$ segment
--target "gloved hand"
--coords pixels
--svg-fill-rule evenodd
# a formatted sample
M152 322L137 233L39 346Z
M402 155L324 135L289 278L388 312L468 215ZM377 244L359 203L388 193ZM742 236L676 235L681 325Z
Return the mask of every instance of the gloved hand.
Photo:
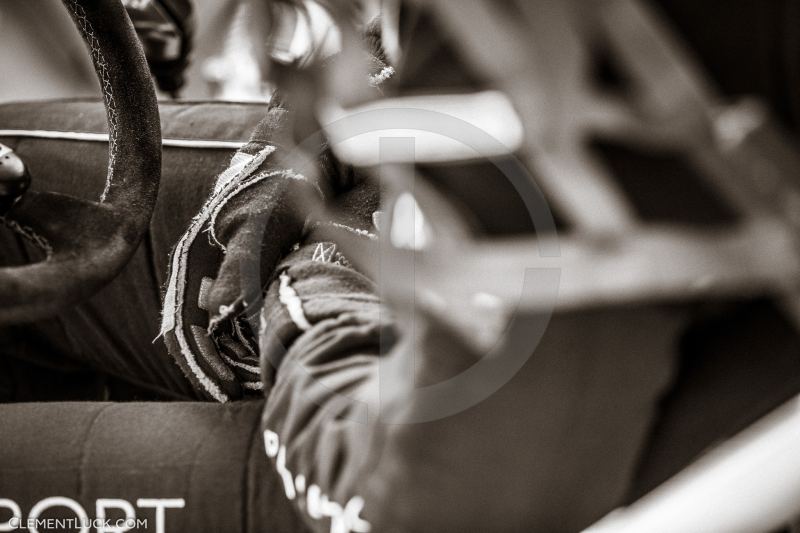
M338 192L350 188L356 181L352 170L339 164L324 146L319 154L304 154L303 165L311 158L312 168L297 169L289 159L296 142L314 133L318 126L308 106L299 102L290 113L278 104L273 105L248 144L235 154L230 166L219 178L212 194L176 246L171 259L170 273L164 301L161 331L169 351L194 386L204 397L223 402L263 388L255 339L246 319L259 315L263 289L270 283L276 265L303 237L311 197L318 201L330 192ZM353 87L365 86L374 91L394 73L383 61L379 42L368 42L371 51L362 57L368 64L365 73L370 77L360 82L359 73L349 78ZM301 76L296 69L291 77L297 84L283 88L287 97L319 91L323 70L311 65ZM354 213L367 210L371 221L371 203L355 194L343 203L348 211ZM309 229L322 225L343 227L345 231L365 231L326 219L310 225ZM327 63L324 69L337 69L336 63ZM369 193L367 200L377 195Z
M229 168L219 176L213 192L174 249L164 303L161 332L171 354L198 391L208 398L223 402L243 395L246 390L260 390L258 358L246 319L249 311L258 312L262 287L269 282L276 263L302 237L308 195L320 197L324 187L291 169L282 166L276 145L286 121L287 111L275 105L269 111L248 144L236 153Z

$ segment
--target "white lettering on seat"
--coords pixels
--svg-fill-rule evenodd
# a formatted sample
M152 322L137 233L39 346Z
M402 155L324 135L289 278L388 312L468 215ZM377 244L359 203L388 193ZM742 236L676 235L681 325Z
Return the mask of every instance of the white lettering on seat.
M119 499L98 499L96 502L96 517L99 524L97 527L97 533L123 533L131 530L135 525L136 514L134 508L127 500ZM107 516L106 509L121 509L125 515L124 521L117 521L115 525L110 525L106 520Z
M8 521L0 524L0 533L27 529L32 533L48 530L78 529L81 533L88 533L91 528L96 528L97 533L123 533L135 528L143 528L149 531L147 519L137 519L134 506L128 500L99 498L95 503L96 517L90 519L84 507L78 501L62 496L52 496L40 500L31 507L28 517L25 519L20 505L11 499L0 498L0 508L11 510L12 516ZM165 509L184 509L185 501L182 497L173 499L140 499L136 501L139 508L151 508L156 510L156 522L155 533L166 533ZM41 518L50 508L64 507L72 511L75 516L68 518ZM118 509L124 511L125 519L109 519L106 512L110 509Z
M1 507L11 510L12 516L6 523L0 523L0 532L9 532L15 530L22 519L22 512L20 507L15 501L8 499L0 498L0 507Z
M185 505L185 501L183 498L169 499L140 499L137 500L137 506L141 508L152 508L156 509L156 533L165 533L165 509L182 509Z
M66 507L73 511L78 519L78 523L81 524L80 533L89 533L89 527L88 525L89 519L85 511L81 505L74 500L69 498L56 496L43 499L31 508L28 520L28 526L30 533L39 533L39 529L35 525L41 514L46 510L52 507Z

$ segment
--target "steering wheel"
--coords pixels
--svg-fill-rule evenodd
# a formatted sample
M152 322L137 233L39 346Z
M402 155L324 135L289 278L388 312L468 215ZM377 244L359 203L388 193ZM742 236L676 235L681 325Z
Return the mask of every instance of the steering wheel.
M29 191L4 214L0 213L0 222L45 252L45 260L32 264L0 268L0 325L40 319L76 304L92 295L117 275L132 256L148 226L155 204L160 177L161 157L161 134L157 102L144 53L126 11L119 0L62 0L87 44L102 90L109 130L109 154L106 186L98 202L93 202L50 192Z

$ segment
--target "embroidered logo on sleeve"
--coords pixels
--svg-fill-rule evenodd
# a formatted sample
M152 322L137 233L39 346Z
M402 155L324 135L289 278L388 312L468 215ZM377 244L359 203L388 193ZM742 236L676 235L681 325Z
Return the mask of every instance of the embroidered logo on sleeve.
M329 518L331 522L330 533L370 533L372 524L360 517L365 505L365 500L360 496L353 496L343 505L330 499L317 484L308 484L306 477L302 474L294 475L286 466L286 446L280 443L280 439L277 433L267 429L264 433L264 442L266 455L274 461L275 467L283 482L284 490L287 498L293 501L313 519L318 520Z

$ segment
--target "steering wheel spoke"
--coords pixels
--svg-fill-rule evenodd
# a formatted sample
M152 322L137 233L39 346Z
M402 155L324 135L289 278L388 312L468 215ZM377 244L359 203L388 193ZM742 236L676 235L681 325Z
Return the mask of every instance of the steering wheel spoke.
M8 224L22 228L27 228L32 238L43 241L52 253L65 253L74 255L79 251L94 250L107 246L121 230L125 230L130 224L125 222L117 211L108 205L77 198L57 193L32 191L5 217Z

